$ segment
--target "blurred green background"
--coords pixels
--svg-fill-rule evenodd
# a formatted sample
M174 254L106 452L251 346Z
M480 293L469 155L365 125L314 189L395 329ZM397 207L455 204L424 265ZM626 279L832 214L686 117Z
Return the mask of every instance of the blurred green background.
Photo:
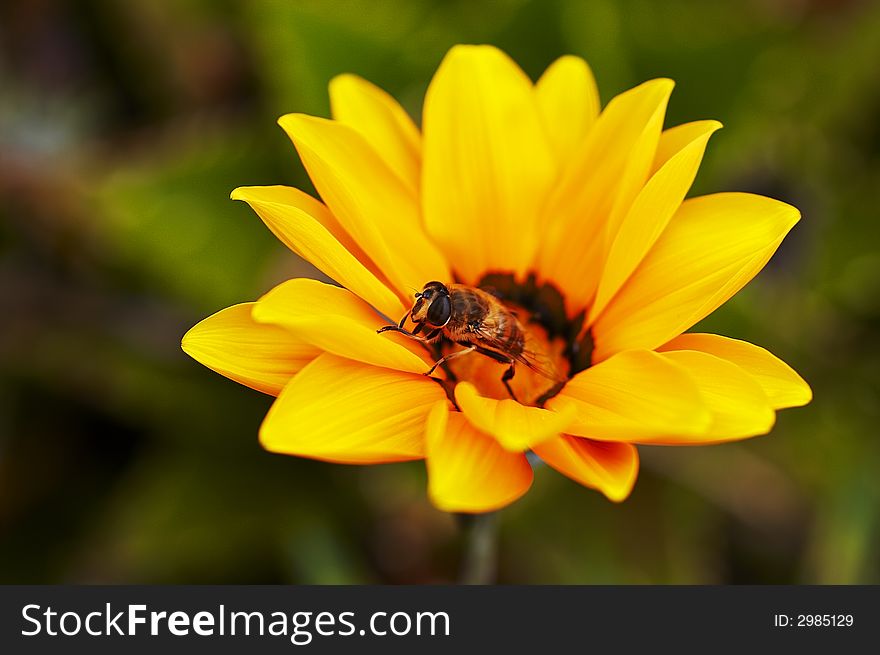
M666 124L717 117L727 126L713 138L693 193L740 189L774 196L801 207L804 218L755 282L700 327L763 344L795 366L813 386L816 400L807 408L782 412L772 435L737 444L702 448L643 448L642 473L630 500L618 506L545 468L538 470L532 492L500 515L500 581L516 583L880 583L880 382L880 71L880 3L824 0L617 2L536 1L156 2L152 0L60 2L4 1L0 14L0 582L275 583L447 582L457 578L463 540L454 519L430 507L422 464L351 468L268 454L259 448L255 434L271 399L225 380L187 358L178 348L181 334L203 316L313 270L275 241L247 206L227 200L234 186L284 183L312 189L292 147L274 120L289 111L328 115L326 84L334 74L355 71L390 91L417 117L427 82L446 50L457 42L489 42L504 48L534 78L561 53L581 54L594 68L603 100L654 75L677 80Z

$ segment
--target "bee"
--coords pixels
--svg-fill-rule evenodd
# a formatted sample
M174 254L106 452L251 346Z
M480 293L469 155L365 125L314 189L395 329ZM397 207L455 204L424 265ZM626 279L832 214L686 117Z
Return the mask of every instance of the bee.
M422 291L416 292L414 306L397 324L382 327L377 332L395 331L422 342L433 343L443 338L464 347L439 358L424 375L430 376L438 366L457 358L476 352L508 366L502 375L501 380L511 397L517 399L509 383L515 375L517 363L522 364L541 375L555 382L561 382L551 362L540 353L527 347L527 333L516 314L490 293L482 289L459 284L445 284L435 280L424 285ZM409 318L416 325L411 332L403 327Z

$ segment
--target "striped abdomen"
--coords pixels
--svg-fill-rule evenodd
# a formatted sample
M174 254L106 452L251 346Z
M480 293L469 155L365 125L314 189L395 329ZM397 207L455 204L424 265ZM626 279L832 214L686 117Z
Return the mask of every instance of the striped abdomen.
M515 315L490 294L477 288L460 285L449 285L451 308L451 318L445 329L448 338L454 341L471 343L496 352L516 357L522 353L525 345L525 334Z

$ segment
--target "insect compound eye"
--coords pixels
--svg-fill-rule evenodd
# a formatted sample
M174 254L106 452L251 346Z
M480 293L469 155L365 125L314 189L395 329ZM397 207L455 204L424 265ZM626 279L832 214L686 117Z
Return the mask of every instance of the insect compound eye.
M433 290L429 289L425 289L427 290L424 290L419 294L418 295L426 300L430 300L433 296Z
M432 325L436 327L443 327L449 321L451 313L451 303L449 297L445 295L440 295L429 305L427 313L427 321Z

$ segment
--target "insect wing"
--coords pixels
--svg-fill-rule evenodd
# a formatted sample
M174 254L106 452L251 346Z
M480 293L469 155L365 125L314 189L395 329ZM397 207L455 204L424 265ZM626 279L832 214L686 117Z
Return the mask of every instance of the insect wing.
M534 348L526 348L519 354L511 353L507 344L491 335L491 328L486 329L488 324L484 324L474 332L479 339L479 345L505 355L526 366L537 373L555 382L561 382L565 380L558 373L553 363L546 354Z

